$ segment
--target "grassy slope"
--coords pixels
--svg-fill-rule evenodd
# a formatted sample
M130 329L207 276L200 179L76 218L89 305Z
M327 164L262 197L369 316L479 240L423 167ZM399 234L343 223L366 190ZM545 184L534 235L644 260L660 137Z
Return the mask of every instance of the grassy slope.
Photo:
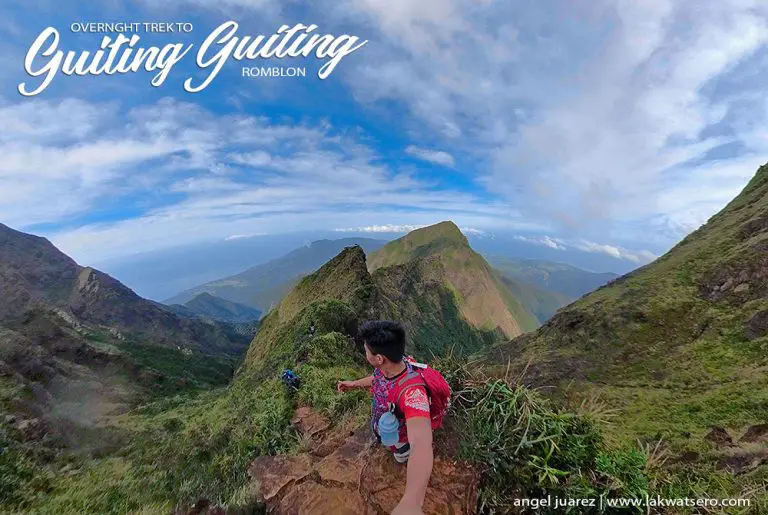
M249 375L257 375L263 370L271 370L271 364L281 361L284 357L290 354L295 331L307 332L312 323L319 324L314 319L311 311L303 311L314 302L325 299L335 299L351 307L351 313L340 312L335 315L346 324L350 324L357 316L365 316L368 312L374 287L366 268L364 251L359 247L348 247L316 272L302 279L296 287L271 311L263 318L258 332L248 350L242 369L243 373ZM344 325L346 334L356 334L356 325Z
M619 409L612 437L623 441L665 439L676 453L691 450L702 453L705 470L710 446L701 439L711 426L724 426L736 438L751 424L764 423L768 407L768 336L749 339L744 328L755 313L768 309L768 166L763 166L742 193L716 216L655 262L621 278L565 308L539 330L494 349L488 360L505 365L509 359L520 371L527 366L527 379L537 384L558 384L560 394L575 398L598 393L608 405ZM765 467L755 475L767 474Z
M408 352L421 359L429 360L434 356L442 356L451 349L460 354L475 352L503 339L504 335L499 329L478 329L467 323L459 310L459 294L446 279L442 261L434 256L400 265L378 269L373 275L377 293L373 310L378 318L397 320L406 328L409 343Z
M381 287L387 281L412 281L411 290L420 292L419 299L444 299L434 307L447 308L456 294L438 281L430 281L430 270L408 270L428 265L427 259L367 275L361 250L349 248L325 267L307 278L265 320L234 383L229 387L193 395L177 395L149 403L113 421L125 444L120 451L82 461L72 456L36 470L27 456L8 455L0 463L4 475L11 467L15 471L2 477L21 478L16 508L41 513L167 513L179 499L191 502L201 497L253 510L253 492L244 474L247 465L256 455L297 451L300 443L289 425L291 411L296 404L309 404L340 423L364 424L369 404L364 392L339 397L332 387L338 379L362 376L366 371L359 353L355 352L346 338L361 319L376 316L387 296L403 290ZM513 497L540 497L550 493L564 497L658 494L669 497L699 494L698 486L683 485L657 471L653 453L636 447L615 447L608 438L604 441L595 420L601 418L600 408L580 414L565 412L522 387L466 375L466 360L454 368L445 361L435 364L450 378L458 394L452 423L446 431L457 431L461 455L489 471L484 481L482 498L485 505L507 511ZM304 386L293 396L276 379L284 366L294 368L304 380ZM434 311L435 327L448 327L457 318ZM317 328L314 337L307 330L312 323ZM439 258L432 260L433 265L442 266ZM409 317L420 312L408 310Z

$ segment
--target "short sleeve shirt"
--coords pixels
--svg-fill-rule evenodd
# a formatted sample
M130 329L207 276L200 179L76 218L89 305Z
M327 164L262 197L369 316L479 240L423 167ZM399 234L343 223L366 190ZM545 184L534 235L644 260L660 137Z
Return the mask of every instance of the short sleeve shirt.
M375 434L378 434L378 421L380 416L387 411L387 400L389 393L395 385L396 381L404 375L413 371L411 364L406 361L406 370L394 377L388 378L378 369L374 370L371 388L372 396L372 428ZM406 420L416 417L430 417L429 400L424 386L416 385L408 388L403 392L398 402L398 408ZM405 424L401 424L400 431L400 443L407 443L407 429Z

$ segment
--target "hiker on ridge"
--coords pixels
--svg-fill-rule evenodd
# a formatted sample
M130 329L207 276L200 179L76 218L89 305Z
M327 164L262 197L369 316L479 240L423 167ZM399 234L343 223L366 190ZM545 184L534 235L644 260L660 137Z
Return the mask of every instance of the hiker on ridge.
M368 321L360 328L358 336L363 342L367 361L375 368L374 373L370 376L353 381L338 381L336 390L343 392L357 388L370 388L372 395L372 429L378 440L392 451L398 463L408 463L405 492L392 515L422 515L422 508L433 465L432 430L440 427L447 408L450 395L450 387L438 372L405 356L405 331L400 324L390 321Z

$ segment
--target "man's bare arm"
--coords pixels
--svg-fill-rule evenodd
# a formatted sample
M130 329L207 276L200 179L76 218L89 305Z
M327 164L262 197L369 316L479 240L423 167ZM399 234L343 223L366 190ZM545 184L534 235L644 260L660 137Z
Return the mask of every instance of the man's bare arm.
M356 380L352 381L339 381L337 384L337 390L340 392L344 392L351 389L358 388L370 388L373 380L373 375Z
M420 513L433 467L433 454L431 422L429 417L414 417L406 420L409 444L411 449L407 467L407 479L405 493L393 514L403 514Z
M369 388L372 384L373 379L373 375L372 375L359 379L355 381L356 385L356 387L361 388Z

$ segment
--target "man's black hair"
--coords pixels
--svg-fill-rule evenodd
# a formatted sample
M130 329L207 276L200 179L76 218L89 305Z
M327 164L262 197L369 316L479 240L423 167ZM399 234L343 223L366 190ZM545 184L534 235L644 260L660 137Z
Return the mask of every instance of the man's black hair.
M368 345L371 351L376 354L381 354L388 358L392 362L397 363L401 362L405 353L406 337L404 328L398 323L392 321L382 320L375 320L364 323L360 328L358 334L358 338Z

